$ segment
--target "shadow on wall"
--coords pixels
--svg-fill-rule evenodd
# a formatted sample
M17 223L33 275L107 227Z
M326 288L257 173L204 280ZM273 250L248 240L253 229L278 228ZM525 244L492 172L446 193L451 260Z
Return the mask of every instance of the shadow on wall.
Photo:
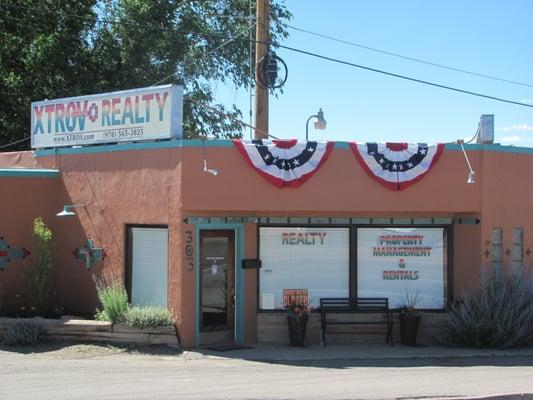
M60 170L62 174L79 173L84 172L91 173L95 172L102 173L135 173L141 171L175 171L182 159L180 148L176 147L174 148L158 149L150 150L146 149L135 151L123 151L107 152L102 149L98 152L63 155L56 155L56 165Z
M73 210L76 214L72 216L55 216L55 248L56 252L55 267L55 277L58 296L58 305L63 308L65 314L71 314L92 317L99 304L96 288L96 280L103 278L104 268L106 260L97 262L91 261L88 270L85 257L87 240L92 239L95 247L99 247L101 243L100 235L93 220L96 208L88 207L81 207ZM58 195L58 204L56 213L60 211L64 205L80 204L78 199L72 200L63 182L62 182ZM80 198L86 198L83 194Z

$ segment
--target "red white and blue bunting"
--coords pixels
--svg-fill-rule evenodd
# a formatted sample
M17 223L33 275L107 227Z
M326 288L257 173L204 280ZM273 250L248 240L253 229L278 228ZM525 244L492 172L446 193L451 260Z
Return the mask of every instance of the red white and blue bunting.
M367 174L389 189L397 191L405 189L423 178L438 160L444 148L444 144L438 144L429 146L424 143L413 144L401 143L387 143L383 144L373 143L360 144L350 143L350 146L355 156Z
M297 187L301 185L318 171L327 159L332 151L334 143L330 142L325 143L312 141L299 143L295 140L234 140L233 142L250 166L271 183L281 188L286 187Z

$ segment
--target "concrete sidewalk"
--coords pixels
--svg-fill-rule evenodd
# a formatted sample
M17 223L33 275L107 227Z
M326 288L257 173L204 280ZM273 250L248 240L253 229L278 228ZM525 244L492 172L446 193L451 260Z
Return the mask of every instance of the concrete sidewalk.
M391 346L383 344L359 344L331 344L324 347L317 345L312 345L304 347L291 347L287 345L265 344L255 344L253 348L227 351L215 351L207 349L184 351L183 356L191 359L205 357L210 357L270 362L340 360L365 360L374 359L378 360L395 359L440 359L473 358L524 357L531 358L533 363L533 347L516 348L503 350L493 349L480 349L438 346L417 346L413 347L399 345Z
M533 400L533 348L506 350L482 350L436 347L391 347L381 344L331 344L326 347L312 346L301 348L261 344L252 349L221 352L198 350L180 353L170 348L141 348L125 349L78 344L67 347L60 343L50 343L24 348L0 348L0 399L13 400L62 400L85 399L140 400L167 399L264 400L383 399L448 399L453 400L464 399Z

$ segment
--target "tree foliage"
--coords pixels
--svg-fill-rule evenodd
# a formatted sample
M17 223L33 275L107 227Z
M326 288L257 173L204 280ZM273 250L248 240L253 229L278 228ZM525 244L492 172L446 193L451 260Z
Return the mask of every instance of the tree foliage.
M36 218L33 222L33 233L35 244L35 255L33 264L26 267L24 274L28 289L28 297L33 307L41 314L48 312L49 306L49 298L51 286L50 276L53 266L53 262L54 256L52 246L53 235L50 229L41 218Z
M242 127L235 119L243 116L236 107L228 109L214 102L213 82L231 83L240 88L248 88L252 83L249 74L249 49L248 30L252 22L244 17L250 13L250 0L38 0L3 0L0 4L0 104L0 146L23 138L29 134L31 101L89 94L148 86L158 83L180 83L185 87L184 130L186 135L210 134L219 137L232 137L241 135ZM288 35L283 23L291 17L282 0L275 0L270 5L272 41L280 41ZM27 148L29 144L25 142L9 150ZM238 35L238 40L227 40ZM255 0L251 3L255 10Z

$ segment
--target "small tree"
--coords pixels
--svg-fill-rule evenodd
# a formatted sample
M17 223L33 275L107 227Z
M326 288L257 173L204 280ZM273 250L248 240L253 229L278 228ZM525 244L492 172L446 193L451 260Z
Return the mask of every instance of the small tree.
M49 277L51 271L53 267L53 260L52 241L53 237L52 232L46 225L40 217L33 220L33 233L35 244L35 252L34 263L26 268L25 273L25 278L28 289L28 296L33 305L39 313L46 313L49 309L49 299L51 284Z

